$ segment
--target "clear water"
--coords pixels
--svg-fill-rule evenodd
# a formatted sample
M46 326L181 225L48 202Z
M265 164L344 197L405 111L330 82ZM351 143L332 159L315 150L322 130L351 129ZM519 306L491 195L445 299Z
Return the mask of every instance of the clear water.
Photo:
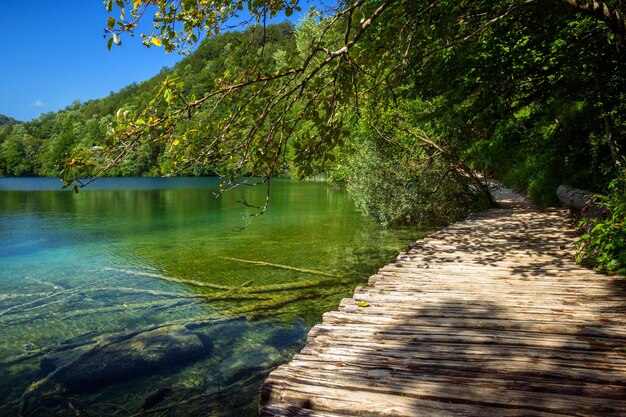
M219 180L207 178L141 179L102 179L77 194L60 190L58 179L0 179L0 384L0 415L59 416L131 416L141 411L144 415L182 416L197 413L208 416L255 416L258 389L268 371L286 361L303 346L307 330L372 274L425 231L414 228L384 230L358 215L345 190L325 184L278 179L272 182L270 209L243 231L238 230L256 212L238 202L263 203L266 189L259 187L240 187L215 199ZM107 341L170 324L184 325L213 348L187 361L169 361L153 366L137 368L122 377L87 384L80 391L67 389L58 367L78 368L88 355L76 355L94 348L96 341Z

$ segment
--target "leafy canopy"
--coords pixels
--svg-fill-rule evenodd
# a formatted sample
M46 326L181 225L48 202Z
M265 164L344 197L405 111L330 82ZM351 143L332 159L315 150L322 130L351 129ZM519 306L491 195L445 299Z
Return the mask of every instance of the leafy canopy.
M54 147L45 141L46 166L51 169L75 142L72 132L92 138L78 146L62 170L68 186L88 175L144 173L149 175L216 174L230 180L288 174L302 177L328 171L334 179L347 179L361 209L375 217L381 212L390 224L399 206L408 209L395 219L418 218L427 211L427 196L452 206L444 213L460 213L478 198L489 202L488 191L475 172L498 177L530 194L538 202L551 205L555 188L560 182L603 191L623 163L625 85L621 2L550 1L532 0L473 1L369 0L339 1L312 11L296 28L282 29L266 25L266 18L304 6L295 1L117 1L105 3L111 12L107 29L113 44L138 28L139 19L149 20L153 29L142 37L147 46L161 46L170 51L183 51L206 34L209 39L173 70L164 71L149 87L131 89L111 107L100 103L101 113L91 102L53 118L62 129L29 129L36 142L42 137L38 131L54 136ZM8 173L25 154L29 138L7 134ZM232 26L251 24L244 32L228 31ZM96 119L81 123L89 114Z
M106 0L104 4L109 14L106 31L110 34L108 44L109 50L113 44L121 45L121 34L128 33L133 34L140 20L149 14L154 28L147 34L141 33L142 41L145 46L163 46L167 53L176 50L184 52L188 50L189 45L195 44L203 35L209 37L219 35L223 29L232 27L228 24L237 19L239 26L246 26L253 22L257 22L274 17L280 12L284 12L286 16L290 16L294 11L301 11L298 0L254 0L250 1L214 0L179 0L175 1L157 0ZM243 16L247 14L247 19Z

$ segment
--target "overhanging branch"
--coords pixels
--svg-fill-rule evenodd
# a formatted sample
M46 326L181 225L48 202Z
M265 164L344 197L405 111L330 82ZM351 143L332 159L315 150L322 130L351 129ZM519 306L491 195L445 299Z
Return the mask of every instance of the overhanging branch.
M614 33L621 44L626 43L626 29L625 12L622 8L621 2L614 6L612 6L604 2L595 0L555 0L561 3L571 7L582 13L595 18L607 24L610 30Z

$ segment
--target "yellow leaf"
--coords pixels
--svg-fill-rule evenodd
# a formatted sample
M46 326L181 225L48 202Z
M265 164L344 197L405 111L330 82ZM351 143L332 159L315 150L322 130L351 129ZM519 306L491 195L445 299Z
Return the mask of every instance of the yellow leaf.
M161 39L156 38L152 38L151 41L152 44L158 47L162 46L162 44L160 40Z

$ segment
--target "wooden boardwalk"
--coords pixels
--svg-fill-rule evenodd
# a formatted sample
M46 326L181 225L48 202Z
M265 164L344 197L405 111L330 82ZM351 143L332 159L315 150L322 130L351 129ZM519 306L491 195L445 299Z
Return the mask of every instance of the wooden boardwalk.
M357 288L352 299L343 299L338 311L325 314L323 321L309 332L307 346L289 363L272 372L261 389L260 416L329 417L362 416L626 416L626 279L606 276L576 265L572 260L573 229L565 210L536 211L515 194L504 192L500 199L508 199L508 208L481 213L434 234L371 277L366 288ZM360 307L357 302L366 301L370 306Z

